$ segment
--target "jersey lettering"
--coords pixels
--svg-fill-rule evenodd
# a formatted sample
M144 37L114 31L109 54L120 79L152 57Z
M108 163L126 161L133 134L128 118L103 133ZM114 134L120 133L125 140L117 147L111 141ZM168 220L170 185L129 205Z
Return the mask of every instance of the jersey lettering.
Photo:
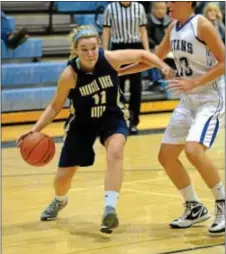
M193 44L190 42L188 42L184 40L171 40L171 47L173 51L179 51L186 52L192 54L193 54Z

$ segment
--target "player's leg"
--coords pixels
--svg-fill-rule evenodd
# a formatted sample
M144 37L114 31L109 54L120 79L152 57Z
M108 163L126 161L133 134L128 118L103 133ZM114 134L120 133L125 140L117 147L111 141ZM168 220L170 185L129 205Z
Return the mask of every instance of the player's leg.
M126 137L122 134L118 133L109 137L105 142L107 161L107 170L105 178L105 191L114 191L118 192L120 191L123 178L123 171L122 167L123 159L123 153L126 140Z
M104 145L106 149L107 169L105 177L104 187L105 193L105 205L103 217L102 221L101 232L106 233L111 233L113 228L117 227L119 223L116 213L116 207L123 179L123 159L124 147L126 142L126 138L129 133L129 131L125 121L122 119L118 119L109 124L105 127L105 131L103 131L101 137L101 141Z
M179 156L184 149L185 145L183 144L172 144L162 143L160 148L159 155L159 161L160 163L163 167L165 171L173 183L179 190L191 185L191 180L188 174L183 165L179 159Z
M106 140L105 145L106 149L107 165L107 169L105 177L104 185L105 197L105 206L102 224L101 232L107 233L111 233L111 229L117 227L119 223L117 217L116 212L116 208L123 179L123 152L126 139L122 134L114 134Z
M89 166L93 164L94 160L94 153L92 147L96 137L92 130L88 131L85 127L81 128L78 127L74 128L68 130L64 140L63 146L61 152L59 163L56 175L54 181L55 197L52 202L44 211L41 215L41 220L44 221L56 219L58 215L59 211L67 205L67 194L70 188L73 177L79 166Z
M56 197L57 200L62 201L64 196L68 194L67 193L71 186L71 182L74 175L78 168L79 167L68 167L64 168L58 167L56 175L54 179L54 186Z
M211 147L213 143L218 132L219 127L223 123L224 109L223 102L221 106L221 104L214 101L211 106L211 103L205 104L201 107L198 110L195 121L188 135L187 140L185 151L186 155L188 159L194 166L198 171L207 185L211 191L215 199L216 212L216 216L214 221L209 230L209 234L215 235L224 234L225 230L225 193L224 189L218 170L212 161L208 157L206 153L206 149Z
M41 220L43 221L47 221L56 219L60 210L61 210L66 206L68 201L67 194L71 186L71 182L74 174L77 171L78 167L70 167L64 168L58 167L56 175L54 181L55 197L48 207L45 209L41 215Z
M183 150L185 145L185 139L188 134L190 126L192 122L192 116L189 110L184 107L182 102L175 110L172 116L165 132L159 154L159 160L171 180L180 192L185 202L185 210L184 214L180 217L171 222L170 225L173 228L185 228L189 227L194 224L205 220L209 218L210 216L206 208L201 204L197 195L192 185L191 180L187 172L180 161L179 156ZM198 213L198 216L192 216Z

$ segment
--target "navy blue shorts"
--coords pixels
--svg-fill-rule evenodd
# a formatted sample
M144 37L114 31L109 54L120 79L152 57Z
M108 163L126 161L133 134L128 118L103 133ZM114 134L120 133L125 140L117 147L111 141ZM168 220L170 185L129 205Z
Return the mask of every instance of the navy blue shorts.
M95 158L95 153L93 149L94 142L99 135L100 141L103 145L106 139L114 134L119 133L123 134L126 138L128 136L129 132L126 122L123 117L119 117L115 118L112 118L108 118L108 121L100 123L81 124L73 120L70 124L70 126L65 137L63 146L61 152L60 158L58 166L61 167L69 167L76 166L85 167L93 165Z

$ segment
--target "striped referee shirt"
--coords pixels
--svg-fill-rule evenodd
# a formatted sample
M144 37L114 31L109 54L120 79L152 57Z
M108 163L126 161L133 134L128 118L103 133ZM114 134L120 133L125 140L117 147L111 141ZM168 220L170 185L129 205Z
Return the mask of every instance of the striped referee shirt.
M143 5L137 2L132 2L127 6L122 5L120 2L111 2L106 8L104 14L104 20L103 27L111 27L111 43L137 43L141 42L140 27L147 25L147 19L145 11Z

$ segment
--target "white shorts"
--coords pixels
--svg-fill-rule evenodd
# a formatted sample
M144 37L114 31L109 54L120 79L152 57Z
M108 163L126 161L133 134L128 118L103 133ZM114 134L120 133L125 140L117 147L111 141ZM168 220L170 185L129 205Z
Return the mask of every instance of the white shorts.
M187 142L197 142L202 144L208 148L212 145L215 139L219 129L224 124L225 104L225 84L220 83L214 85L206 91L194 94L187 94L182 96L180 103L176 108L173 113L169 123L165 131L163 138L162 143L171 144L184 144Z

